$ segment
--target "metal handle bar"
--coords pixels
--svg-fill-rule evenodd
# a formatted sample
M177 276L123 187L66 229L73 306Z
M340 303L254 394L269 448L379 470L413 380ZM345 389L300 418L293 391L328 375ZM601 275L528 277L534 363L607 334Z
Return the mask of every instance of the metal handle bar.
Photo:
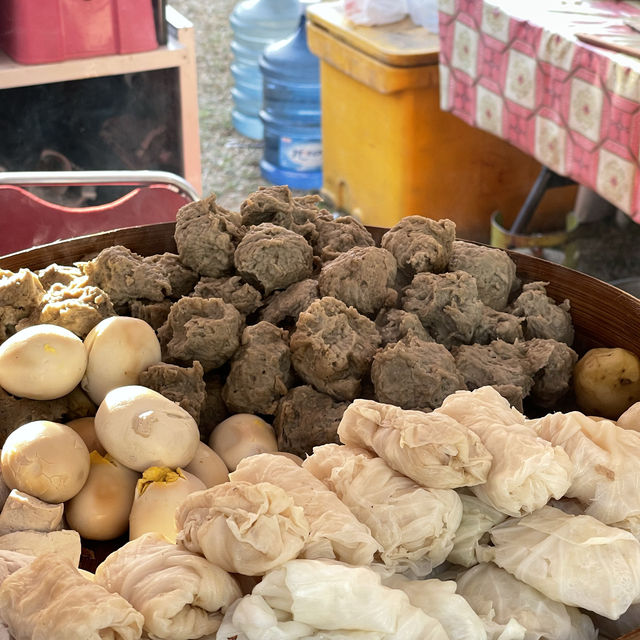
M199 200L200 196L192 185L179 175L170 172L145 170L133 171L116 170L94 171L34 171L0 172L0 184L5 184L22 186L27 185L52 186L85 185L136 185L163 184L170 185L189 196L193 200Z

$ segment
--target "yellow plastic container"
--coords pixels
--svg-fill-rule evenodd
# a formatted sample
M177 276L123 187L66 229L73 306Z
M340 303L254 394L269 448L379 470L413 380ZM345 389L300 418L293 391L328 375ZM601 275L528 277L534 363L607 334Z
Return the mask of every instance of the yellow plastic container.
M418 214L436 218L450 218L456 222L458 237L483 241L489 239L491 214L499 209L507 223L515 217L540 170L540 164L505 141L468 125L458 118L439 109L438 37L408 20L377 27L358 27L346 19L339 1L318 3L308 7L308 46L321 60L322 137L323 151L323 193L338 208L356 216L367 225L389 227L407 215ZM575 188L563 188L547 192L539 209L540 213L554 215L561 224L575 197Z

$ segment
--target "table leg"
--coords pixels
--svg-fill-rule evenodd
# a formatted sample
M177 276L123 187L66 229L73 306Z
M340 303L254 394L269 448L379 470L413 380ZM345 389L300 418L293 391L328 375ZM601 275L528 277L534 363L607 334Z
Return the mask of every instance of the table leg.
M567 177L559 175L547 167L543 166L538 176L523 205L517 215L510 229L510 233L515 234L522 233L532 219L536 209L545 193L547 189L561 186L565 186L575 184L573 180Z

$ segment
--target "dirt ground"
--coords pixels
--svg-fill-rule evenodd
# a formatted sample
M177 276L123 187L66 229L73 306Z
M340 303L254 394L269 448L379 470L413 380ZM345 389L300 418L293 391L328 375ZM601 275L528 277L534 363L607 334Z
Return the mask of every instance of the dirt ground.
M238 0L216 0L210 3L199 0L170 0L173 7L194 23L196 38L201 146L203 174L203 195L215 193L222 205L235 210L247 195L256 190L258 186L268 184L260 175L259 162L262 156L262 143L244 137L232 128L231 113L232 108L231 91L233 80L230 73L232 33L229 22L229 17Z

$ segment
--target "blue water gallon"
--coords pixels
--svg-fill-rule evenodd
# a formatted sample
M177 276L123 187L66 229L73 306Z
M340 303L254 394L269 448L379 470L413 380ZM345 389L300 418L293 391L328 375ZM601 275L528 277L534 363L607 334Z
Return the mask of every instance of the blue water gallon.
M320 189L322 182L321 110L320 95L320 65L318 57L311 53L307 45L305 19L304 12L300 18L299 28L291 37L268 46L261 57L259 64L263 79L263 107L259 114L264 126L264 151L260 166L262 176L275 185L285 184L295 189L308 190Z
M299 0L243 0L234 7L230 17L230 23L233 34L231 45L231 50L233 57L231 69L234 85L231 91L233 104L232 113L232 122L235 129L240 133L252 139L261 140L263 136L263 126L258 114L262 105L262 77L259 67L259 58L266 46L290 36L298 28L301 9Z

